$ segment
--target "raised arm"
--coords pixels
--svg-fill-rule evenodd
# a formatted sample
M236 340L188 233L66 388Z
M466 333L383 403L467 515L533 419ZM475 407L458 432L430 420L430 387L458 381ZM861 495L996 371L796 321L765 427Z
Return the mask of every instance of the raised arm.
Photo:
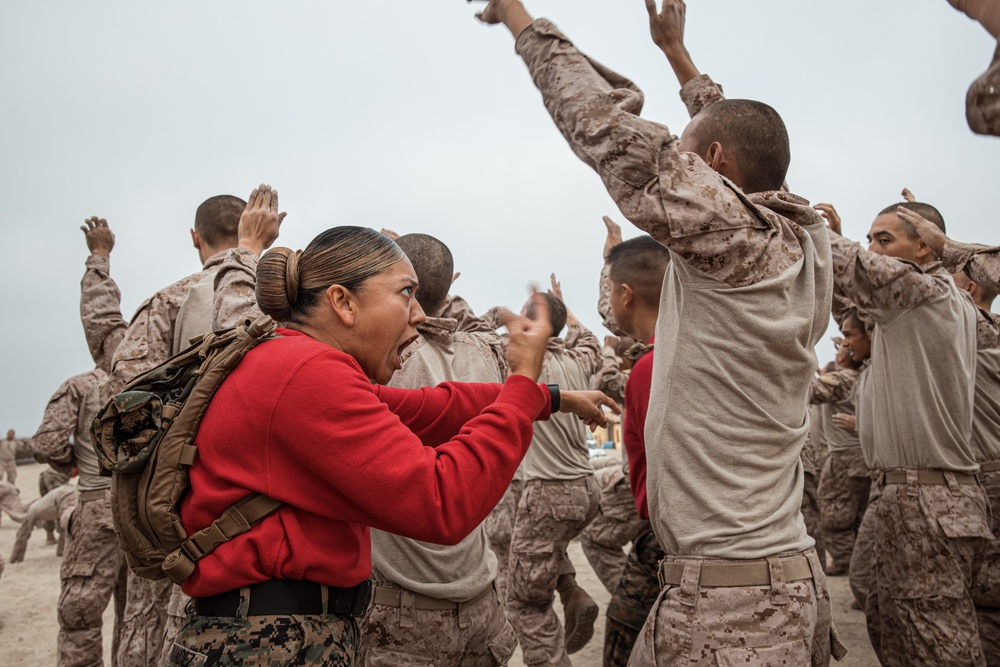
M609 279L610 267L607 261L611 250L622 242L621 227L608 216L603 216L603 220L607 233L602 255L604 262L600 275L598 304L597 309L603 324L607 329L616 335L624 335L618 327L610 307L610 284Z
M876 322L885 319L885 313L912 308L944 294L948 288L947 284L938 277L925 273L914 264L866 251L858 244L841 237L841 220L831 204L817 204L816 208L829 222L834 274L834 293L845 298L872 317Z
M95 364L106 372L110 372L113 354L124 336L127 325L121 313L121 296L119 288L110 275L110 255L115 243L115 238L105 219L94 216L87 219L82 227L90 254L86 261L86 270L81 282L80 315L86 339Z
M809 401L813 404L831 403L843 400L848 396L858 377L858 371L843 369L820 375L811 381Z
M278 237L280 225L287 214L278 212L278 192L265 183L251 191L245 210L241 216L238 229L239 247L229 250L216 274L213 297L213 328L217 330L236 326L246 319L254 320L262 314L257 305L255 292L257 263L264 251L271 246Z
M494 22L504 21L517 37L516 49L524 60L552 118L576 155L597 171L625 217L673 251L680 258L704 274L732 286L743 286L776 275L799 259L801 248L781 243L778 220L766 210L756 207L740 190L693 153L678 151L678 141L665 126L639 118L644 96L632 82L585 57L552 23L541 19L524 25L527 14L518 0L493 0L482 16Z

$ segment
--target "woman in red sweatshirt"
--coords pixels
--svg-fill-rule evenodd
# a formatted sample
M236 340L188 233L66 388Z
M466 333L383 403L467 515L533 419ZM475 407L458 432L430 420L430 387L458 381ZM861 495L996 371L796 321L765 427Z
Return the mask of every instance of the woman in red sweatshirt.
M248 532L222 544L201 560L182 588L196 599L197 614L180 630L167 664L295 664L352 665L357 658L358 632L354 617L365 611L371 568L369 526L420 540L454 545L481 523L503 495L532 438L532 421L547 418L553 408L576 413L587 422L604 423L600 405L616 406L599 392L560 392L536 384L550 328L547 321L515 320L508 324L510 377L505 384L450 383L414 391L382 387L401 366L402 350L415 339L424 315L413 296L418 282L410 262L392 240L365 227L337 227L321 234L303 251L275 248L261 259L256 279L259 308L284 324L279 337L252 350L217 391L197 433L198 458L190 471L191 489L181 503L182 520L189 535L209 525L227 508L255 491L284 504Z

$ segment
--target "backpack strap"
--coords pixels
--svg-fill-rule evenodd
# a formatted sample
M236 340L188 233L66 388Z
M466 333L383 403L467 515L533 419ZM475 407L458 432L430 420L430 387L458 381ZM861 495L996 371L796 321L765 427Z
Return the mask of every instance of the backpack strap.
M278 509L283 503L259 493L252 493L228 508L209 526L191 535L179 548L167 555L163 562L162 568L169 578L177 583L181 582L193 572L196 562L222 544L247 531L254 525Z

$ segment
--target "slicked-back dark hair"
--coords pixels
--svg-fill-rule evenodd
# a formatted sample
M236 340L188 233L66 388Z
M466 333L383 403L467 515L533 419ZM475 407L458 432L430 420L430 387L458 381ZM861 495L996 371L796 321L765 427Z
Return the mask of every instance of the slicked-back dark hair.
M562 300L548 293L540 293L546 300L548 304L550 312L550 318L553 332L551 336L555 337L559 336L566 324L567 318L567 313L565 305ZM525 313L527 317L534 318L535 316L533 300L529 299L525 306Z
M443 307L452 282L454 271L453 257L448 247L435 237L424 234L405 234L395 241L411 261L419 282L419 287L416 293L416 299L428 316L437 316Z
M899 207L904 207L920 215L940 228L942 232L947 232L944 219L941 213L933 206L929 204L921 202L901 202L889 206L880 211L879 216L889 214L896 214ZM914 227L909 223L904 220L900 219L910 239L915 239L919 236Z
M205 200L198 208L196 212L194 229L208 245L217 248L225 245L236 246L238 242L238 226L240 218L246 206L246 202L238 197L227 195L218 195Z
M659 303L664 274L670 261L669 251L661 244L648 235L644 235L620 243L610 251L607 262L610 268L609 276L616 284L629 284L642 301L652 306Z
M790 162L790 145L786 127L779 114L769 105L751 100L733 99L719 101L703 109L695 118L699 122L693 129L698 152L703 154L714 141L720 143L724 149L735 157L743 180L742 189L747 193L751 193L782 189Z

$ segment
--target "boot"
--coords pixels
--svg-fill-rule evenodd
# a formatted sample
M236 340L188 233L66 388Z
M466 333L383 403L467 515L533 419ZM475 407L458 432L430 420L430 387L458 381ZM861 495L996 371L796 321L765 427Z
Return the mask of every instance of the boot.
M967 94L966 107L967 119L970 129L977 134L986 135L1000 136L1000 43L999 41L992 63L985 73L978 78L970 87Z
M577 585L574 574L566 574L558 576L557 589L564 608L565 630L565 647L568 654L574 653L582 649L590 640L594 633L594 625L599 614L599 607L586 591Z

